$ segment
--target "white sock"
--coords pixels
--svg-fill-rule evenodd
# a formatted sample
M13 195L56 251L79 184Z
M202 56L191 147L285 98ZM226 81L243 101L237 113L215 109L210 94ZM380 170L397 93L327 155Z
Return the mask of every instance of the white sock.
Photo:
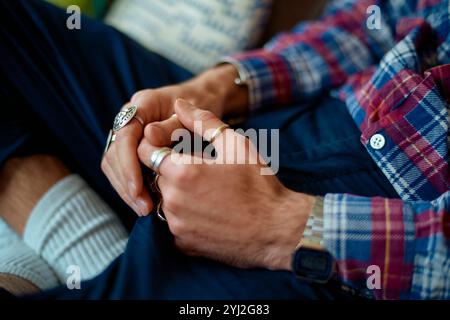
M24 242L36 251L51 267L61 282L65 283L69 275L68 267L73 266L79 268L81 280L91 279L105 269L113 260L123 252L128 238L127 233L118 218L112 210L87 184L79 175L70 175L58 182L44 195L33 209L24 231Z
M53 288L59 285L58 279L48 264L36 254L36 252L25 244L16 233L4 220L0 218L0 273L13 275L31 282L41 290Z

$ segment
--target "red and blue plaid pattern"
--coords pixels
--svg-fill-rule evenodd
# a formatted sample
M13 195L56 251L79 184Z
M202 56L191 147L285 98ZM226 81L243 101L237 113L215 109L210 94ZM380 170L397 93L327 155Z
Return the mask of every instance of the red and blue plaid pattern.
M278 36L263 48L225 58L238 67L241 76L249 85L251 109L298 102L330 91L345 101L349 112L361 130L361 142L397 191L400 199L365 198L348 195L326 195L324 216L326 248L336 257L340 276L344 282L358 288L366 288L367 266L377 265L382 273L381 289L373 291L375 298L395 299L402 298L450 298L450 177L449 166L450 36L450 5L448 0L388 1L362 0L347 0L334 2L319 21L301 23L290 32ZM381 28L372 30L367 27L367 8L372 5L378 5L381 13ZM383 135L385 142L382 148L371 147L370 139L376 134Z

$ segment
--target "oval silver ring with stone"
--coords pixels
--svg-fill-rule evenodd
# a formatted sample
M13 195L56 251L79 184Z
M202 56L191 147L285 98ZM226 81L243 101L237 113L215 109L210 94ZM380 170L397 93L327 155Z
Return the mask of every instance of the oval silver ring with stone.
M116 116L114 120L113 129L114 133L118 131L127 125L135 116L137 112L137 105L133 105L128 108L119 112Z

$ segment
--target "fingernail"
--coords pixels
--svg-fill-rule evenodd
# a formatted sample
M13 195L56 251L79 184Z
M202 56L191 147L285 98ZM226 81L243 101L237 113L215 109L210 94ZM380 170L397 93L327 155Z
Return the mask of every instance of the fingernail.
M128 190L131 197L134 198L137 196L137 191L136 184L132 181L131 180L128 184Z
M140 217L142 216L140 212L140 208L135 204L132 204L132 207L136 214Z
M148 208L147 204L144 200L140 199L138 199L136 203L142 216L146 216L148 213Z

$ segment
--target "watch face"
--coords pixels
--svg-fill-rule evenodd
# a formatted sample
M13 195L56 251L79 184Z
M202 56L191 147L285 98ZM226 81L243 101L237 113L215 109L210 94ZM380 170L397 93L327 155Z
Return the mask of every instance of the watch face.
M322 255L304 255L302 259L300 259L299 263L301 268L305 270L308 270L320 272L326 272L327 270L328 258Z
M320 251L312 249L304 248L300 248L294 253L293 266L293 270L297 277L310 281L316 282L323 283L327 282L332 276L333 272L333 258L330 253L324 251Z

